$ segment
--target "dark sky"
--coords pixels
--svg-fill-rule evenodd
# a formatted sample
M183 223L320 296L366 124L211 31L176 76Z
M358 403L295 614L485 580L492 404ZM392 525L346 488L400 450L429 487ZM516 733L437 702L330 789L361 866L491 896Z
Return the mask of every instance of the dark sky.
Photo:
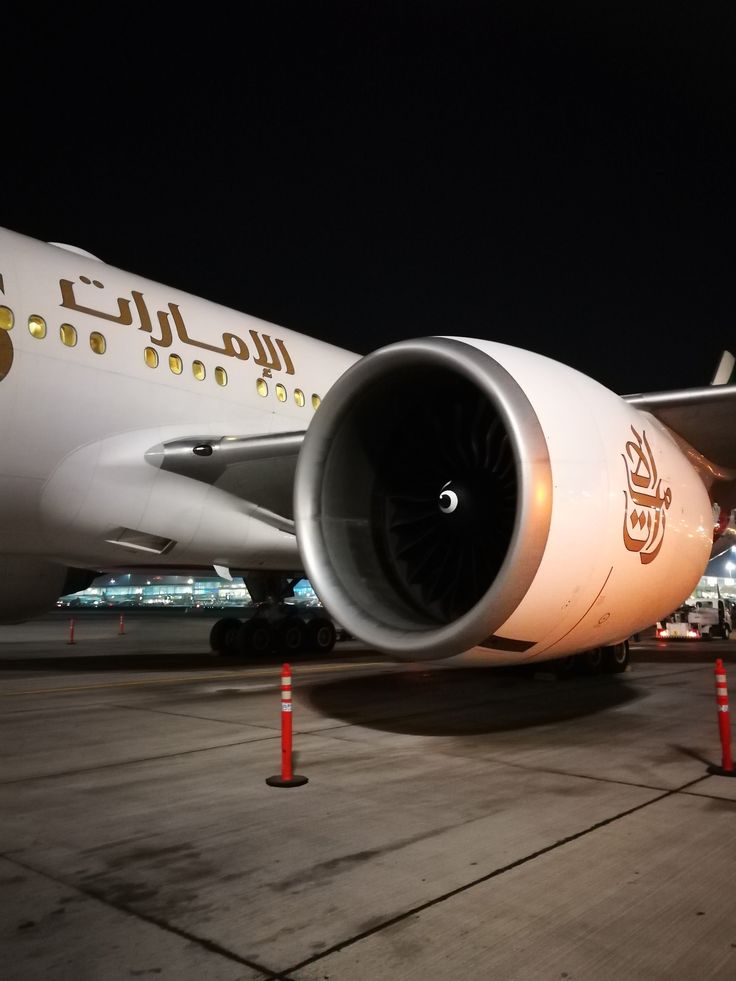
M18 70L5 68L0 225L41 238L80 245L113 264L362 353L400 339L436 333L478 336L517 345L566 361L622 393L707 384L723 347L736 346L734 299L736 143L735 14L731 5L590 3L351 2L239 4L235 15L199 5L196 20L151 24L143 14L117 8L109 23L67 11L9 33L21 55Z

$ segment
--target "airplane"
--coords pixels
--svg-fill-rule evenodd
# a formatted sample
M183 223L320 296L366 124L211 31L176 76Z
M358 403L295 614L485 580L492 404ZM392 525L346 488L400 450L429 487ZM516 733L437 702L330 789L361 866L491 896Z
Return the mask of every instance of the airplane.
M296 651L305 641L300 626L277 605L297 578L306 575L329 614L358 640L398 660L418 661L474 652L488 664L584 664L589 671L623 672L628 663L628 638L677 608L698 582L710 558L734 543L736 449L728 424L736 396L731 355L725 356L712 384L687 390L620 396L570 366L521 348L470 337L434 336L398 341L364 357L114 267L77 247L43 242L0 228L0 567L3 573L0 623L15 623L36 616L104 571L124 569L215 569L221 576L241 575L268 613L254 623L226 617L214 625L210 640L213 652L246 654L280 641ZM327 651L335 640L322 618L310 640Z

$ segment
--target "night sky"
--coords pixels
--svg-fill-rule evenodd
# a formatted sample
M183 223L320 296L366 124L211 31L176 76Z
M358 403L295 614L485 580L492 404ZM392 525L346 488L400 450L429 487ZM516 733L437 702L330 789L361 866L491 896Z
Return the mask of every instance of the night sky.
M155 25L125 9L95 35L86 16L64 13L5 35L22 54L18 70L6 70L3 90L0 225L43 239L79 245L115 265L364 354L396 340L439 333L487 338L534 350L573 365L622 394L708 384L722 348L736 346L734 272L736 153L735 14L732 6L601 3L457 3L240 3L237 22L201 5L194 21Z

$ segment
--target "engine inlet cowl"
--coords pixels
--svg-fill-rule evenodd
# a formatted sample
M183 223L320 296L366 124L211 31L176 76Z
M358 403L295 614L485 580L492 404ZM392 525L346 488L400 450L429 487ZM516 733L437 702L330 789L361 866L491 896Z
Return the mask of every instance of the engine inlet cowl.
M351 367L330 390L311 423L300 454L295 487L295 516L299 546L310 581L327 608L352 634L376 648L410 660L450 656L484 641L510 616L531 584L540 562L549 529L552 480L546 442L534 410L514 378L490 356L465 342L448 338L429 338L398 343L371 354Z

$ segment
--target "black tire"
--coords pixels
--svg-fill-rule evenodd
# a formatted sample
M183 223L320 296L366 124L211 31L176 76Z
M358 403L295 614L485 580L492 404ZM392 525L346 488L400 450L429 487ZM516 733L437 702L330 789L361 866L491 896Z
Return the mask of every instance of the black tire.
M325 654L331 652L336 642L336 631L333 623L325 618L319 617L311 620L307 625L307 630L306 645L308 650L314 651Z
M222 618L215 623L210 632L209 641L211 651L220 656L225 656L235 653L235 634L239 629L241 625L241 621L235 618Z
M578 655L581 671L581 673L587 676L594 676L600 674L603 668L604 654L604 649L599 647L585 651Z
M267 654L272 651L274 644L274 636L270 623L263 617L254 617L242 623L239 631L238 642L240 654L244 657Z
M725 640L729 640L730 634L730 629L727 624L724 624L722 628L722 638Z
M622 673L626 671L630 661L629 644L627 640L621 643L603 648L603 661L602 668L605 673Z
M306 642L306 627L303 621L297 617L287 617L280 624L278 630L278 642L279 650L285 654L297 654L303 650Z

